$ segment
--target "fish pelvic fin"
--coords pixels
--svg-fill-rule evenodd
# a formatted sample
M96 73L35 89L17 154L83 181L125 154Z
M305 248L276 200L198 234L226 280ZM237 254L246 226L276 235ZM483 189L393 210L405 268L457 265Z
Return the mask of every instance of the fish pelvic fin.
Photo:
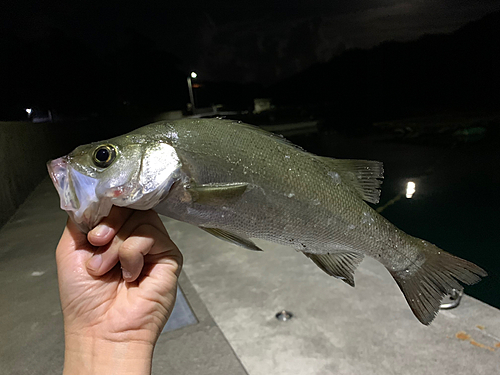
M354 277L354 272L363 259L363 255L352 252L343 252L341 253L321 254L303 253L308 257L322 270L329 275L342 280L349 285L353 287L355 286Z
M320 157L321 160L331 168L333 173L337 173L342 181L349 186L364 200L370 203L377 204L380 198L380 192L383 176L383 163L376 161L360 160L340 159L336 159L325 157Z
M211 228L199 227L199 228L212 235L220 239L234 244L242 247L249 250L256 251L264 251L257 246L254 242L247 238L241 236L221 229L215 228Z
M420 265L417 269L413 271L409 268L404 270L390 272L399 286L416 318L424 325L429 325L437 314L442 300L445 296L453 293L453 290L462 290L463 288L459 281L465 284L470 285L480 282L481 278L487 276L487 272L478 266L470 262L446 252L431 244L424 241L420 241L425 259L424 263Z

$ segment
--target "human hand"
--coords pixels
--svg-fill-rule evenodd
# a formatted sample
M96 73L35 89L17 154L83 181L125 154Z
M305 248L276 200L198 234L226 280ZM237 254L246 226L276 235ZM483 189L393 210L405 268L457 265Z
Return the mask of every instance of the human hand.
M140 363L149 367L155 343L173 308L175 301L177 281L182 265L182 255L170 238L157 214L152 211L137 211L113 206L109 216L87 235L81 233L73 222L69 219L56 251L56 256L61 302L64 319L66 346L65 373L81 372L82 366L88 365L88 373L96 373L106 370L101 365L109 365L116 360L127 371L138 373L149 373L146 367L133 371L134 366ZM117 362L112 365L117 370Z

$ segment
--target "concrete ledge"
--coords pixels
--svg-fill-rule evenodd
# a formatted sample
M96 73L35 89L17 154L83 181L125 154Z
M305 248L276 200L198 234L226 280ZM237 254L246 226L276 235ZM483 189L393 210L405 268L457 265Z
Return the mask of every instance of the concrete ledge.
M461 305L454 310L442 311L429 327L421 325L412 314L402 294L390 275L381 264L371 259L364 260L356 274L356 288L352 288L340 281L326 275L304 256L292 249L261 241L257 242L265 253L248 251L216 239L202 231L186 224L166 219L167 228L184 255L185 263L184 269L199 295L250 375L279 374L354 374L489 374L498 374L500 359L500 311L469 296L464 296ZM286 323L275 320L275 312L285 309L294 313L294 318Z
M45 178L42 182L21 206L9 222L0 231L0 302L0 374L53 374L62 372L64 357L64 337L62 316L60 307L55 259L55 249L67 219L67 214L58 208L59 199L49 179ZM153 373L184 375L200 374L215 375L226 374L245 375L246 372L221 331L210 315L186 276L181 274L180 285L186 298L200 323L162 334L156 346L153 364Z
M61 156L69 152L81 142L87 140L89 136L84 133L85 128L91 130L92 126L84 126L78 123L42 123L20 122L0 122L0 174L2 178L0 182L0 226L4 224L31 192L47 174L46 163L49 159Z
M198 229L183 223L165 219L170 234L184 254L185 264L180 284L198 320L198 324L162 334L156 347L153 367L154 373L193 374L248 374L252 375L317 374L355 375L370 374L498 374L500 358L500 311L466 295L458 309L441 312L430 327L422 326L413 316L396 284L386 270L374 260L364 260L356 275L356 289L326 275L304 256L288 248L258 241L265 253L251 252L218 240ZM37 188L0 232L0 360L0 374L61 373L64 351L62 318L59 305L54 250L66 220L66 214L58 208L58 197L47 177ZM283 309L291 311L295 316L289 322L279 322L273 315Z
M153 366L153 373L161 374L166 373L185 375L198 374L217 375L226 374L243 375L247 374L224 335L211 316L195 290L186 275L182 272L179 283L186 299L198 320L197 324L189 326L173 331L162 333L156 345Z

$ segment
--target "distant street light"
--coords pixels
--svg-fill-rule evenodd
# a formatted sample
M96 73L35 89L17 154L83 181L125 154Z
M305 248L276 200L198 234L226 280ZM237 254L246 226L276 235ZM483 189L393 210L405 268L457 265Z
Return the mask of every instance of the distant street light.
M193 71L187 78L188 87L190 98L193 114L194 114L195 109L195 105L193 91L192 83L192 79L196 79L197 77L197 73Z
M410 197L411 199L416 190L416 186L415 182L411 181L409 181L407 182L406 193L406 198L410 199Z

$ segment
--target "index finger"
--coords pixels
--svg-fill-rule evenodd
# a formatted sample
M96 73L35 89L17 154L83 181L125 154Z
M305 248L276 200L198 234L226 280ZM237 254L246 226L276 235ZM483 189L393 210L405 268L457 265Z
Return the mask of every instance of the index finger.
M103 246L110 242L114 237L120 230L124 224L130 217L133 214L134 210L123 207L113 206L111 210L109 215L103 219L101 221L97 226L88 233L87 238L90 243L95 246Z

